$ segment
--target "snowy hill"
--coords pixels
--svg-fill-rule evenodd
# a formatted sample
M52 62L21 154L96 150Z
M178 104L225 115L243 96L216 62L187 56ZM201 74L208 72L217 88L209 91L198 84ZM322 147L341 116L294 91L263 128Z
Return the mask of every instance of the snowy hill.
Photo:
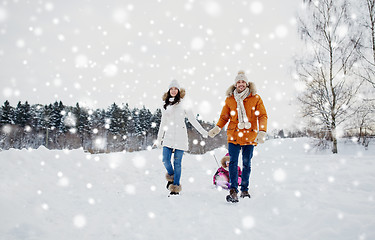
M160 158L161 150L157 149L143 152L90 155L81 150L63 151L51 151L42 147L36 150L11 150L0 152L0 239L62 239L216 239L318 239L375 239L375 153L373 145L368 151L353 143L342 143L338 146L342 153L336 154L307 152L309 139L287 139L285 140L271 140L256 148L256 154L252 161L252 170L250 192L253 198L242 200L237 204L230 204L224 201L228 191L215 189L212 185L212 177L218 167L212 154L219 160L226 153L226 149L217 149L212 153L201 155L185 155L183 159L182 182L182 192L180 196L167 197L168 193L165 187L165 171Z

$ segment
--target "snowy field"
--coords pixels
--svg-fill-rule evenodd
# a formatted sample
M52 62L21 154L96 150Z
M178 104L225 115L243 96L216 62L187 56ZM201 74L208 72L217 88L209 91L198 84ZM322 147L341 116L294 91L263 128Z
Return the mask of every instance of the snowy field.
M339 143L339 154L333 156L329 151L317 153L308 149L309 139L288 139L284 140L271 140L256 148L256 155L252 161L251 187L250 192L253 198L242 200L236 204L231 204L224 201L228 191L214 188L212 184L212 177L217 168L213 152L219 161L226 152L223 148L204 155L185 155L183 159L182 182L182 191L180 196L169 197L166 189L165 172L160 159L161 149L131 153L119 153L92 155L85 153L81 150L63 151L51 151L42 147L36 150L9 150L0 153L0 239L8 240L17 239L69 240L94 239L247 239L259 240L282 239L314 239L318 240L331 239L345 240L364 239L375 239L375 146L371 144L368 152L354 143Z

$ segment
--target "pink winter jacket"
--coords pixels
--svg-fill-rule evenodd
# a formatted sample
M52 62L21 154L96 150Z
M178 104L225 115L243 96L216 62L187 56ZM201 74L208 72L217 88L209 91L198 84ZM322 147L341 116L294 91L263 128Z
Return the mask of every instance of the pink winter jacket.
M213 184L216 185L220 186L224 188L230 188L229 177L229 171L227 171L224 167L220 167L216 172L213 177ZM242 179L241 180L242 173L241 168L238 165L238 183L240 186Z

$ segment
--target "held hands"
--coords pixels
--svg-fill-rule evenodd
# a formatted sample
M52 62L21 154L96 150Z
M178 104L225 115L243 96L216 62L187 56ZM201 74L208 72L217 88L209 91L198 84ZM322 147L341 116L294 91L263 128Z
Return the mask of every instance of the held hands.
M256 138L255 137L255 142L259 143L261 144L265 142L266 132L262 131L259 131Z
M212 138L216 136L221 130L222 129L217 126L216 126L208 132L208 135Z
M208 136L208 132L206 131L205 130L202 134L203 139L204 138L207 138Z

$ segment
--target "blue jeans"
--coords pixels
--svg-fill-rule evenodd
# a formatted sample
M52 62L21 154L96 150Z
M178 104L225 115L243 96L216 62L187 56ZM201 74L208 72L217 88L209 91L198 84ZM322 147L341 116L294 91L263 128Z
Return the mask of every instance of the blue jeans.
M239 145L231 143L228 143L228 149L230 157L229 170L229 176L230 180L231 188L234 188L238 193L238 170L237 172L238 160L239 154L242 148L242 157L243 165L242 174L241 191L248 191L249 189L249 181L251 170L251 159L253 155L254 146L252 145Z
M180 185L181 171L181 167L182 159L184 151L183 150L175 149L174 155L173 168L171 162L171 158L173 150L172 148L166 147L164 145L163 150L163 163L169 175L174 175L174 180L173 184L176 185Z

